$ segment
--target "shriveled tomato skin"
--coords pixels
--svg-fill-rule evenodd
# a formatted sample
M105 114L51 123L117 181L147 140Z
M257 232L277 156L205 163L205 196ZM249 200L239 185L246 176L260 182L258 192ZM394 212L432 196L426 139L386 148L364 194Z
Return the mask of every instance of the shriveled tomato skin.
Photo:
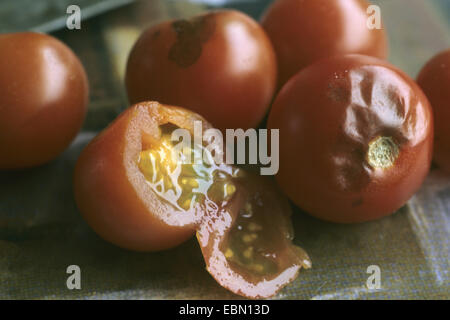
M429 61L422 69L418 76L417 81L430 101L433 110L435 122L434 155L434 161L439 167L447 172L450 172L450 50L446 50L438 54Z
M365 0L276 0L268 9L263 17L261 22L272 42L277 55L279 70L278 82L280 87L288 81L290 77L303 68L317 60L335 55L348 54L363 54L383 58L387 57L387 37L384 29L369 29L367 25L369 18L367 11L370 4Z
M129 56L125 80L129 99L132 104L149 99L172 105L179 105L198 113L210 121L214 127L221 129L232 128L248 128L257 126L265 115L273 97L276 85L277 69L275 54L269 39L257 22L240 12L228 10L207 13L189 20L168 21L151 27L143 33L136 43Z
M0 149L2 150L0 160L0 169L15 169L40 165L53 159L67 147L81 128L87 110L88 98L88 80L83 66L73 51L64 44L52 36L37 33L25 32L25 33L0 34Z
M203 120L184 109L164 106L154 102L147 102L130 107L125 111L108 127L101 133L84 149L77 162L74 174L74 192L77 205L82 215L95 232L107 241L124 248L139 251L153 251L166 249L178 245L193 236L195 229L195 221L186 220L186 224L172 225L163 219L168 214L174 213L174 209L163 201L147 187L145 178L139 170L137 164L139 153L142 149L146 139L153 136L157 140L156 131L159 125L168 121L172 121L183 127L183 122L188 127L191 120Z
M271 129L280 129L280 169L276 177L279 184L292 201L309 213L324 220L343 223L360 222L376 219L392 213L403 205L418 190L429 170L432 155L433 137L433 118L429 102L417 84L404 73L386 62L375 58L359 55L348 55L319 61L301 71L285 85L276 99L269 116L268 125ZM371 147L375 146L380 142L379 157L374 157L375 162L370 162Z

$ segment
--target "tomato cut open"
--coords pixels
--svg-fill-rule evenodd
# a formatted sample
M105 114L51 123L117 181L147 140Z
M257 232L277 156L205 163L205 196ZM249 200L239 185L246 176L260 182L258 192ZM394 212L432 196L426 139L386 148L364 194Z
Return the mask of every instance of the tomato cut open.
M272 181L217 160L203 140L189 139L188 143L180 144L173 136L179 128L189 136L194 135L196 121L201 123L202 130L212 129L210 124L200 116L181 108L165 106L155 102L146 102L133 106L127 110L85 148L76 166L74 190L78 206L87 221L96 232L105 239L124 248L143 251L161 250L178 245L196 233L209 272L221 285L235 293L252 298L270 297L294 279L301 267L309 268L312 264L305 252L292 244L293 234L290 219L290 205L279 192ZM226 153L220 150L220 156Z
M164 250L178 245L194 235L196 222L200 213L197 207L186 210L173 205L167 195L157 191L159 187L168 188L159 181L152 184L148 177L150 168L145 162L153 150L163 150L164 141L162 128L169 125L193 131L194 121L201 121L206 130L209 125L202 117L180 108L163 106L158 103L149 102L136 105L127 109L108 127L101 133L84 149L77 162L74 177L74 191L77 205L88 224L104 239L124 248L140 251ZM167 176L164 164L158 164L158 178Z

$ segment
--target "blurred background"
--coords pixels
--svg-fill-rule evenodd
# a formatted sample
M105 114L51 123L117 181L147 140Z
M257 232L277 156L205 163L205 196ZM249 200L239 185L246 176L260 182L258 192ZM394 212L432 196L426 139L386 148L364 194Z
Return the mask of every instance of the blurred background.
M123 80L128 53L141 32L148 26L163 20L192 16L212 8L232 8L241 10L258 20L271 0L10 0L1 0L0 5L0 33L30 30L49 33L63 41L77 53L87 70L91 87L89 112L82 132L67 151L55 161L42 167L18 172L0 172L0 298L63 299L100 299L113 298L136 299L227 299L239 298L219 287L205 270L203 261L195 239L175 249L159 253L136 253L123 250L104 242L93 233L81 218L75 206L72 194L71 179L73 167L80 151L95 134L109 123L128 105ZM421 190L396 214L378 221L356 225L337 225L320 221L310 217L297 208L293 218L297 244L304 248L312 258L314 268L302 272L295 282L283 290L275 299L450 299L450 255L450 177L433 170ZM381 9L390 44L390 61L414 77L426 61L438 52L450 47L450 0L373 0ZM68 290L66 286L66 267L72 264L80 265L82 272L82 290ZM67 7L74 4L81 8L82 19L81 30L66 29ZM381 290L366 289L367 269L372 264L381 268Z

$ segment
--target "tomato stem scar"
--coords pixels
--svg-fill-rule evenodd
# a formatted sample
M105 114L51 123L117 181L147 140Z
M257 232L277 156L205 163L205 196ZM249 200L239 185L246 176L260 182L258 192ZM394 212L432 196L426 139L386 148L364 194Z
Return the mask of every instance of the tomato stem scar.
M399 150L398 146L391 137L378 136L369 143L369 148L367 154L367 159L369 164L374 168L378 168L385 169L391 167L395 162L399 154Z

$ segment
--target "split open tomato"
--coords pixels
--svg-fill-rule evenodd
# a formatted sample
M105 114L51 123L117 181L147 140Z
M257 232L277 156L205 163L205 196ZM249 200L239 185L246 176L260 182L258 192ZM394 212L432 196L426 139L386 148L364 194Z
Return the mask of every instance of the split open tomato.
M363 54L383 58L387 57L387 37L381 21L381 15L376 17L376 13L369 10L370 3L365 0L277 0L268 8L261 22L272 42L278 59L279 73L278 81L280 87L300 70L317 60L335 55L350 54Z
M284 86L274 103L268 121L270 129L280 129L280 169L276 177L279 184L293 202L312 215L329 221L346 223L367 221L385 216L400 208L420 187L428 172L431 160L433 141L433 118L429 102L417 84L403 72L386 62L372 57L357 55L346 55L318 61L301 71Z
M83 216L92 228L104 239L124 248L142 251L166 249L178 245L192 236L195 232L195 218L192 210L183 210L179 206L167 201L160 201L165 193L172 195L169 183L177 177L170 177L171 167L178 164L161 161L157 162L159 168L153 168L149 162L152 157L157 157L158 154L151 155L152 150L164 154L166 145L161 127L170 123L181 128L192 129L196 119L206 124L201 117L177 108L166 108L156 103L136 105L123 113L85 148L77 161L74 178L74 187L76 202ZM152 176L153 185L147 180L146 176ZM152 170L158 175L153 180Z
M167 21L151 27L142 34L134 46L129 56L126 73L126 85L129 99L132 104L144 101L153 100L172 105L183 106L203 116L216 127L223 130L229 128L246 128L256 127L265 115L272 100L276 86L277 66L275 55L271 42L260 25L247 15L233 10L224 10L211 12L186 20Z
M430 101L433 110L435 122L434 157L434 162L445 171L450 172L450 49L440 53L431 59L423 68L419 74L417 81Z
M203 141L192 141L179 148L173 137L177 129L185 129L189 136L195 136L196 122L204 130L210 129L211 125L198 115L182 108L167 106L154 102L145 102L130 107L90 143L82 153L76 165L74 181L75 198L80 211L90 226L103 238L121 247L141 251L166 249L177 245L189 238L196 232L209 271L221 285L238 294L253 298L270 297L295 278L301 267L310 267L311 263L305 252L292 244L293 235L290 220L290 206L271 181L228 164L212 161L213 154Z

